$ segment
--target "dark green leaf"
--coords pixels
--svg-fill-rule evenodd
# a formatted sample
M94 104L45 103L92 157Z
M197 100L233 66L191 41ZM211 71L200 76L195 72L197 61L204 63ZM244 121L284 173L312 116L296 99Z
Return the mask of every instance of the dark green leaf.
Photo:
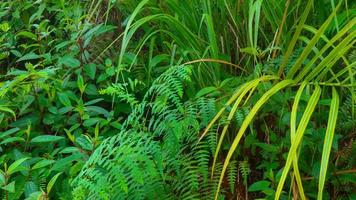
M261 191L270 190L269 185L272 184L268 181L260 181L256 182L249 186L248 191L251 192Z
M32 139L31 142L34 143L41 143L56 142L61 140L65 138L61 136L49 135L41 135L39 136L38 136Z

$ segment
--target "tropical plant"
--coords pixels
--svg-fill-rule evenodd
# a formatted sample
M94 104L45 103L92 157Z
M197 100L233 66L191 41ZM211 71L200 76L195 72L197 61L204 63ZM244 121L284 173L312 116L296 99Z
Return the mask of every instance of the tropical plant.
M0 199L7 199L246 199L354 199L355 170L356 90L355 41L356 3L346 0L310 0L306 1L274 0L169 0L163 1L141 0L100 0L96 1L62 0L16 0L0 2L0 172Z

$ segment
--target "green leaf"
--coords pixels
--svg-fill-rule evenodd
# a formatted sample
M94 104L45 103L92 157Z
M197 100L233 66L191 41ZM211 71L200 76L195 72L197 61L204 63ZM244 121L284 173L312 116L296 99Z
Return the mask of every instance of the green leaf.
M278 83L269 90L263 94L263 95L253 107L249 113L244 120L231 146L225 159L220 177L217 189L215 195L215 199L217 199L223 180L224 176L229 164L230 160L246 130L259 110L266 102L270 97L282 89L292 84L294 84L294 80L288 80L288 79L282 81Z
M36 163L32 168L32 170L33 170L45 167L54 163L56 161L52 160L50 160L44 159L46 160L42 160Z
M73 134L72 134L70 130L66 129L63 130L66 132L67 136L71 142L74 142L75 139L73 138L75 138Z
M292 107L292 108L290 124L291 134L291 142L293 142L295 135L297 123L297 117L299 102L305 87L306 87L307 83L305 82L304 81L298 90ZM293 160L293 165L294 173L296 180L298 188L299 193L302 200L304 200L306 199L303 188L300 174L298 164L298 158L296 155Z
M251 192L262 191L266 190L270 190L269 186L270 186L271 183L268 181L260 181L256 182L249 186L248 191Z
M99 95L99 94L95 85L96 84L89 84L86 86L85 93L85 94L89 95L93 95L94 96Z
M112 62L111 59L107 58L106 60L105 58L105 66L107 67L111 67L112 66Z
M198 98L210 93L217 90L217 88L215 87L206 87L202 89L196 94L195 98Z
M333 88L332 93L332 99L329 114L328 123L325 137L324 142L322 155L320 171L319 180L318 191L318 195L317 200L323 200L322 196L325 182L329 159L335 131L339 108L339 96L335 88Z
M4 22L0 24L0 30L3 30L1 31L6 32L10 30L10 26L8 22Z
M17 160L9 166L8 171L7 169L7 174L10 175L18 171L20 171L20 165L28 159L30 158L23 158L18 160Z
M64 158L56 161L52 168L53 171L63 171L71 166L71 163L75 161L82 160L82 155L79 151L78 153L75 153L70 156ZM76 149L74 148L73 148L74 150ZM74 152L73 150L72 152Z
M77 85L81 93L82 95L85 89L85 86L83 77L80 75L78 75L77 81Z
M238 97L235 102L228 116L227 120L230 121L231 121L235 114L240 104L247 93L250 92L252 93L257 86L260 82L262 80L258 79L247 83L240 87L240 89L234 94L238 94ZM218 154L220 150L223 143L223 141L229 126L229 124L228 124L224 126L223 130L219 139L218 144L215 151L214 157L211 174L211 177L213 177L214 173L214 171L217 159L218 159Z
M82 149L92 151L93 149L93 145L89 137L85 135L83 136L77 137L75 141L76 141L76 142Z
M9 108L4 106L0 106L0 111L7 112L13 115L14 119L16 119L16 115L14 111L13 110Z
M278 77L274 76L263 76L258 79L250 81L244 84L237 89L232 96L219 111L209 123L202 135L200 136L199 141L204 137L214 124L220 117L226 109L229 106L240 96L246 86L257 81L259 82L261 81L265 81L278 79Z
M104 100L103 98L96 98L98 99L94 99L89 101L83 104L86 106L89 106L97 103Z
M27 181L24 186L24 192L26 197L28 197L33 193L38 191L38 186L32 181Z
M62 172L57 174L53 177L52 178L49 182L47 186L47 194L49 194L56 181L59 176L59 174L60 176Z
M307 4L305 9L304 10L302 15L296 28L296 30L292 38L292 39L288 45L287 51L283 57L282 63L281 64L279 68L278 75L281 75L284 71L285 67L286 67L294 49L296 43L302 30L304 24L309 14L310 9L312 8L313 2L314 1L310 0Z
M60 64L73 68L79 67L81 63L80 62L79 60L71 56L67 55L64 55L66 56L60 58L59 61Z
M85 107L86 111L91 112L95 112L95 113L104 115L105 117L109 117L110 115L110 113L108 111L101 107L97 106L87 106Z
M40 56L32 52L29 53L23 56L19 59L15 62L18 62L30 60L32 60L40 58Z
M37 36L35 34L28 31L21 31L17 34L15 35L18 37L22 37L31 39L35 41L37 41Z
M63 149L58 153L65 154L69 153L67 154L71 153L69 154L78 153L80 152L80 149L76 147L67 147Z
M15 142L25 142L25 139L21 137L11 137L6 139L0 143L2 145Z
M331 21L333 17L336 13L336 10L334 10L334 11L323 24L318 31L310 41L309 41L307 46L306 46L301 54L295 62L291 69L289 71L287 75L287 78L293 78L294 74L299 70L303 62L305 62L305 61L307 57L315 46L321 37ZM340 3L339 5L341 5Z
M85 127L89 127L97 123L103 119L100 118L90 118L86 120L85 120L83 124Z
M73 106L71 104L71 102L69 98L66 93L58 93L59 101L65 106L69 107Z
M316 87L310 99L304 112L296 132L295 137L290 148L287 158L286 163L284 168L279 182L277 188L275 196L275 200L278 200L282 192L283 187L293 160L297 155L297 148L298 148L304 134L306 128L313 113L321 94L321 89L317 84Z
M43 196L43 192L39 191L37 191L32 193L24 200L40 200Z
M9 51L17 57L21 57L22 55L22 53L16 50L11 50Z
M60 43L55 46L55 47L57 51L67 46L72 43L74 42L71 41L64 41Z
M42 143L53 142L57 142L57 141L65 139L65 138L61 136L49 135L41 135L39 136L38 136L32 139L31 142L34 143Z
M18 132L20 129L16 127L11 129L10 129L4 132L0 133L0 139L12 134Z
M12 193L16 192L15 191L15 181L12 182L5 186L1 187L2 189Z
M5 177L3 173L3 172L0 171L0 186L4 185L5 183Z
M0 125L3 120L5 116L3 113L0 113Z
M115 74L115 68L113 67L109 67L108 69L107 67L105 71L107 75L112 76Z
M256 56L259 54L258 50L253 47L246 47L248 48L243 48L240 50L241 52Z
M90 79L94 80L95 78L96 72L96 68L95 64L91 63L89 64L87 64L84 69L85 73Z

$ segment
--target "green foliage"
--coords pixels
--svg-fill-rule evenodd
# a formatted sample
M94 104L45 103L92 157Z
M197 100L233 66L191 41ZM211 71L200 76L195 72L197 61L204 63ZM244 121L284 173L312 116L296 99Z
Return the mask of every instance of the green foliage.
M207 0L172 0L160 1L144 0L100 1L60 0L43 1L15 0L0 2L0 111L0 198L5 200L28 199L258 199L356 199L352 192L355 182L355 143L356 111L355 58L356 16L355 3L347 0L311 0L306 2L285 0Z
M140 104L132 104L132 113L128 116L120 133L102 142L99 148L95 150L79 175L73 182L76 188L74 194L81 194L74 197L81 199L180 199L204 198L209 196L212 184L208 177L209 161L211 154L208 144L204 143L196 145L197 139L194 135L201 128L200 121L208 121L213 115L204 112L202 103L188 102L183 105L182 100L184 84L190 82L190 67L176 66L172 67L155 80L148 90ZM114 94L123 99L120 94Z

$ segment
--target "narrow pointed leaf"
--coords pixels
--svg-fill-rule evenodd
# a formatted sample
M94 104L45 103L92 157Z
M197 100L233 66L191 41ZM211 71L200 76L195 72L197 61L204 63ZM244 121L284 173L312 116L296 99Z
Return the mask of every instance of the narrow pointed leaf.
M291 141L292 143L295 137L295 136L297 120L298 107L300 99L305 87L307 86L306 82L303 82L298 91L295 97L295 99L292 108L290 125L291 127ZM303 188L301 178L299 171L298 162L298 156L295 156L293 160L293 167L294 173L296 180L298 188L299 193L302 200L304 200L306 199Z
M322 196L325 182L326 178L326 173L327 171L330 154L331 149L333 141L335 128L338 115L339 105L339 97L337 92L335 88L333 88L332 95L332 99L329 114L328 123L325 137L324 142L322 155L320 171L319 180L318 191L318 195L317 200L322 200Z
M270 97L282 89L294 83L294 81L292 80L283 80L275 85L262 96L254 106L246 117L241 126L232 144L226 157L220 177L217 190L215 196L215 200L217 200L218 196L224 176L231 158L239 143L247 128L259 110L266 102Z
M294 47L301 32L304 24L306 20L313 3L313 0L309 0L308 3L305 8L298 25L290 43L289 42L288 48L283 58L282 63L279 69L278 75L281 75L287 65L289 59L292 54Z
M237 110L238 107L245 96L249 91L252 92L257 86L259 82L259 80L257 80L252 83L248 84L247 87L245 87L241 94L235 102L232 109L229 114L227 119L229 123ZM219 151L220 151L222 143L226 133L229 126L229 124L226 124L224 127L220 137L219 140L215 153L212 168L211 177L213 177L214 173L215 166Z
M304 112L300 122L294 139L291 145L283 171L279 182L277 188L275 196L275 200L278 200L282 192L283 187L290 168L293 160L296 156L297 152L297 148L298 148L304 134L306 128L309 122L315 108L320 97L321 92L321 88L317 85L308 103L305 111Z

